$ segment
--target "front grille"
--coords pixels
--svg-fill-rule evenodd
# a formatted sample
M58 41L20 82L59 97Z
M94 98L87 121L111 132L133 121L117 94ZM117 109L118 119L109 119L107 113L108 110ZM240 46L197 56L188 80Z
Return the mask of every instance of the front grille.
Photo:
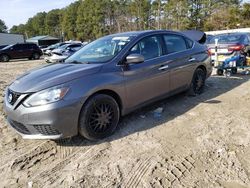
M21 95L20 93L15 92L8 89L7 96L6 95L8 102L12 105L16 104L15 103ZM11 96L13 97L10 97Z
M30 134L30 131L22 124L18 122L11 120L9 120L10 125L19 132L23 134Z
M60 133L60 132L51 126L49 125L33 125L33 126L40 134L45 135L59 135Z

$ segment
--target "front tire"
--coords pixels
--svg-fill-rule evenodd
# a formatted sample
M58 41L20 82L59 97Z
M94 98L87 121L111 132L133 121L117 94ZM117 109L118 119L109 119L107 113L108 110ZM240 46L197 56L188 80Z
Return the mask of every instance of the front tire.
M199 68L197 68L194 73L191 85L190 86L189 92L188 92L190 96L194 96L199 95L204 91L205 82L206 78L206 73L203 69Z
M120 110L118 105L114 98L110 96L103 94L98 94L89 99L83 107L80 114L79 123L79 131L80 135L90 140L97 140L102 139L109 136L115 131L119 121L120 115Z
M8 55L7 55L4 54L0 56L0 62L9 62L10 59Z

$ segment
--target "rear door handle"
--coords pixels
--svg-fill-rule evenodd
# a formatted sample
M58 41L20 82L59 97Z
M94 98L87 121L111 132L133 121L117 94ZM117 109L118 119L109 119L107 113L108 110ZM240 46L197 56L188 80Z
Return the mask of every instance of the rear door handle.
M164 65L160 67L159 70L165 70L169 68L169 65Z
M196 58L191 58L187 61L192 62L196 61Z

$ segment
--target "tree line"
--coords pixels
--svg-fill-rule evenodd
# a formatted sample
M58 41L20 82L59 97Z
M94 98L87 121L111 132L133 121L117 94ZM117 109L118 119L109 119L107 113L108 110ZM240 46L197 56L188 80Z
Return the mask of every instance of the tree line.
M40 12L28 20L26 24L22 24L14 26L10 29L10 33L20 33L28 37L39 35L50 35L64 38L66 40L72 39L85 41L92 40L107 34L136 30L159 29L179 30L192 29L198 29L206 31L225 29L234 29L240 27L250 27L250 3L244 3L240 0L153 0L79 0L62 9L55 9L48 12Z

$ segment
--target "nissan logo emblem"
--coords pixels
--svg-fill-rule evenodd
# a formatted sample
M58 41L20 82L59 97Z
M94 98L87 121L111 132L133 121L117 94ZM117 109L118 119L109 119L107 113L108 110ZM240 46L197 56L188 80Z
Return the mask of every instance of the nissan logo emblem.
M13 99L13 95L10 93L8 96L8 102L11 103Z

